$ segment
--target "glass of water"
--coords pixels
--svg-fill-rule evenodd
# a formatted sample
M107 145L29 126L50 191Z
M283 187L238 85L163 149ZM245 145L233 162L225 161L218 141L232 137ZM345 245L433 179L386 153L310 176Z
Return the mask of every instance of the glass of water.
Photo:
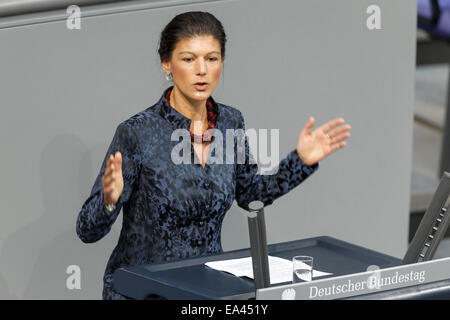
M293 283L296 283L308 281L312 281L313 265L313 257L309 256L294 256L293 259Z

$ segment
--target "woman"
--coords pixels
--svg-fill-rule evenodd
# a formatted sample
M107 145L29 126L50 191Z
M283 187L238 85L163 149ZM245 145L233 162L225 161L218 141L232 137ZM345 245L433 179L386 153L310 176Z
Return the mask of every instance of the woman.
M119 240L108 262L104 277L103 299L122 299L126 298L115 291L112 284L112 274L118 267L164 262L201 255L221 253L221 225L225 214L235 199L240 207L246 209L251 201L259 200L268 205L303 181L317 169L319 161L344 146L350 127L341 119L334 120L313 131L314 119L311 118L300 133L297 147L280 162L277 173L270 175L257 175L258 166L251 161L247 140L244 146L245 162L224 163L210 163L206 161L217 151L212 146L211 129L223 132L228 129L245 129L242 115L237 109L216 102L211 96L219 81L224 61L226 37L221 23L211 14L204 12L188 12L176 16L161 33L159 53L163 70L174 84L166 89L157 103L123 122L118 126L90 195L83 205L77 221L77 233L83 242L95 242L107 234L123 207L123 225ZM182 129L189 130L191 138L188 142L192 162L177 164L173 161L173 150L179 142L171 139L173 132ZM235 139L234 152L239 148Z

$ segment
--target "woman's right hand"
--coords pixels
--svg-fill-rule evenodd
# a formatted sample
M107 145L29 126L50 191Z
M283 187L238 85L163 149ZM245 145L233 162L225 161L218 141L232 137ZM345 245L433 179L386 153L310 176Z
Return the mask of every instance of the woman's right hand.
M124 185L122 173L122 154L118 151L113 155L111 154L107 162L105 171L102 177L102 181L104 197L104 205L112 204L116 204L123 190Z

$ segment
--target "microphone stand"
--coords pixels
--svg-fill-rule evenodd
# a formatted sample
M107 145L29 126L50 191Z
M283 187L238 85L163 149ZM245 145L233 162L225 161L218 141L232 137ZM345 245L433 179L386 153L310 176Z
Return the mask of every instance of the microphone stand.
M250 243L252 259L252 263L255 286L255 290L265 288L270 286L270 279L266 233L264 214L264 204L260 201L252 201L249 205L248 220Z

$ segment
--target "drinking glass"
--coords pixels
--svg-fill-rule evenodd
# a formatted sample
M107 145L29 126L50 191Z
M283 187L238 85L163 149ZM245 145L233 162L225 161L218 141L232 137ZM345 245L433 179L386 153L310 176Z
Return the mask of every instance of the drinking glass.
M308 281L312 281L313 265L313 257L309 256L294 256L293 259L293 283L296 283Z

